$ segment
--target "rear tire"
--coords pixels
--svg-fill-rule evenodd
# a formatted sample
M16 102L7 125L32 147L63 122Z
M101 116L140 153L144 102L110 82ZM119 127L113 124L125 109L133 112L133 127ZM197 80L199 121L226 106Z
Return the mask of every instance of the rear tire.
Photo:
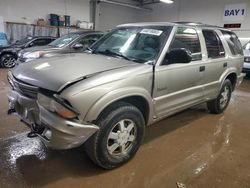
M246 73L246 77L249 78L250 78L250 73L248 73L250 72Z
M16 63L15 63L17 59L13 54L6 54L2 55L0 59L1 63L1 66L5 68L12 68L14 67Z
M220 93L217 98L211 101L207 102L207 106L209 111L214 114L219 114L223 112L227 107L230 101L232 92L232 84L230 80L226 79L224 82L220 91Z
M145 122L142 114L139 109L132 105L128 103L123 102L119 102L114 104L109 107L101 114L96 123L101 129L89 139L85 144L85 149L88 155L93 162L101 167L105 169L112 169L117 167L125 163L131 159L135 154L139 148L143 139L144 135L145 127Z

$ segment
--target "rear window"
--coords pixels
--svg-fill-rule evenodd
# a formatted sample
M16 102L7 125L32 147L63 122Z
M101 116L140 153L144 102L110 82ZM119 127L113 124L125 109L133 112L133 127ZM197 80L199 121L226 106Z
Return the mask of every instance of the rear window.
M250 42L248 42L248 43L244 45L243 49L246 50L250 50Z
M243 55L242 45L241 44L237 36L233 33L229 31L225 31L223 30L221 31L225 38L229 46L230 50L233 55Z
M211 30L204 30L202 31L205 39L208 56L208 58L218 58L225 57L225 51L221 41L219 37L215 31Z

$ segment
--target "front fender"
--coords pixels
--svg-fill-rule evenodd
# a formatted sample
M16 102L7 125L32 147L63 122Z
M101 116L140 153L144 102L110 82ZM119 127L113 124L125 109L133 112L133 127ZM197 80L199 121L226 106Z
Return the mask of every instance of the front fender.
M97 101L88 111L85 117L85 120L88 121L92 121L97 119L100 114L106 107L115 102L123 99L128 97L137 96L143 97L147 102L149 107L149 113L148 124L151 124L153 120L152 118L154 112L153 101L148 91L142 88L132 87L128 87L130 88L125 88L114 90L106 94Z

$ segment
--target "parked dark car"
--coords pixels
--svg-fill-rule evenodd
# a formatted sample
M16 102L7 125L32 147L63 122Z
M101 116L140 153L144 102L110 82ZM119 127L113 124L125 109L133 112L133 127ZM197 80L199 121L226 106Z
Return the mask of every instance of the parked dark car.
M39 36L33 37L29 36L27 37L15 42L14 44L3 46L0 47L0 63L2 67L7 68L11 68L15 66L16 61L18 57L18 52L23 49L32 47L37 46L43 46L48 44L55 40L56 38L48 36Z
M103 33L98 31L83 31L79 32L73 32L63 36L55 40L46 46L39 47L35 47L27 49L20 51L19 55L19 59L18 63L22 63L41 58L46 57L50 57L62 54L73 53L79 53L84 51L92 44L96 41L102 36L103 36Z

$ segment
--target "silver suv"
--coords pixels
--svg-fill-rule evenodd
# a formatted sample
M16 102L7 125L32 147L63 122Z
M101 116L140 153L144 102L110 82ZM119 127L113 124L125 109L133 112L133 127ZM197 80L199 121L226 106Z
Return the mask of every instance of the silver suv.
M210 112L215 114L222 113L228 106L232 92L242 81L244 76L242 72L243 62L242 48L238 39L232 31L213 26L191 23L137 23L118 26L95 43L87 53L42 59L20 65L8 73L8 80L13 89L8 93L9 105L9 114L14 113L18 114L22 121L32 129L28 137L38 136L48 147L56 149L67 149L85 145L87 153L96 164L106 169L112 169L126 162L133 157L141 144L144 136L145 126L150 125L177 112L195 105L206 102Z

